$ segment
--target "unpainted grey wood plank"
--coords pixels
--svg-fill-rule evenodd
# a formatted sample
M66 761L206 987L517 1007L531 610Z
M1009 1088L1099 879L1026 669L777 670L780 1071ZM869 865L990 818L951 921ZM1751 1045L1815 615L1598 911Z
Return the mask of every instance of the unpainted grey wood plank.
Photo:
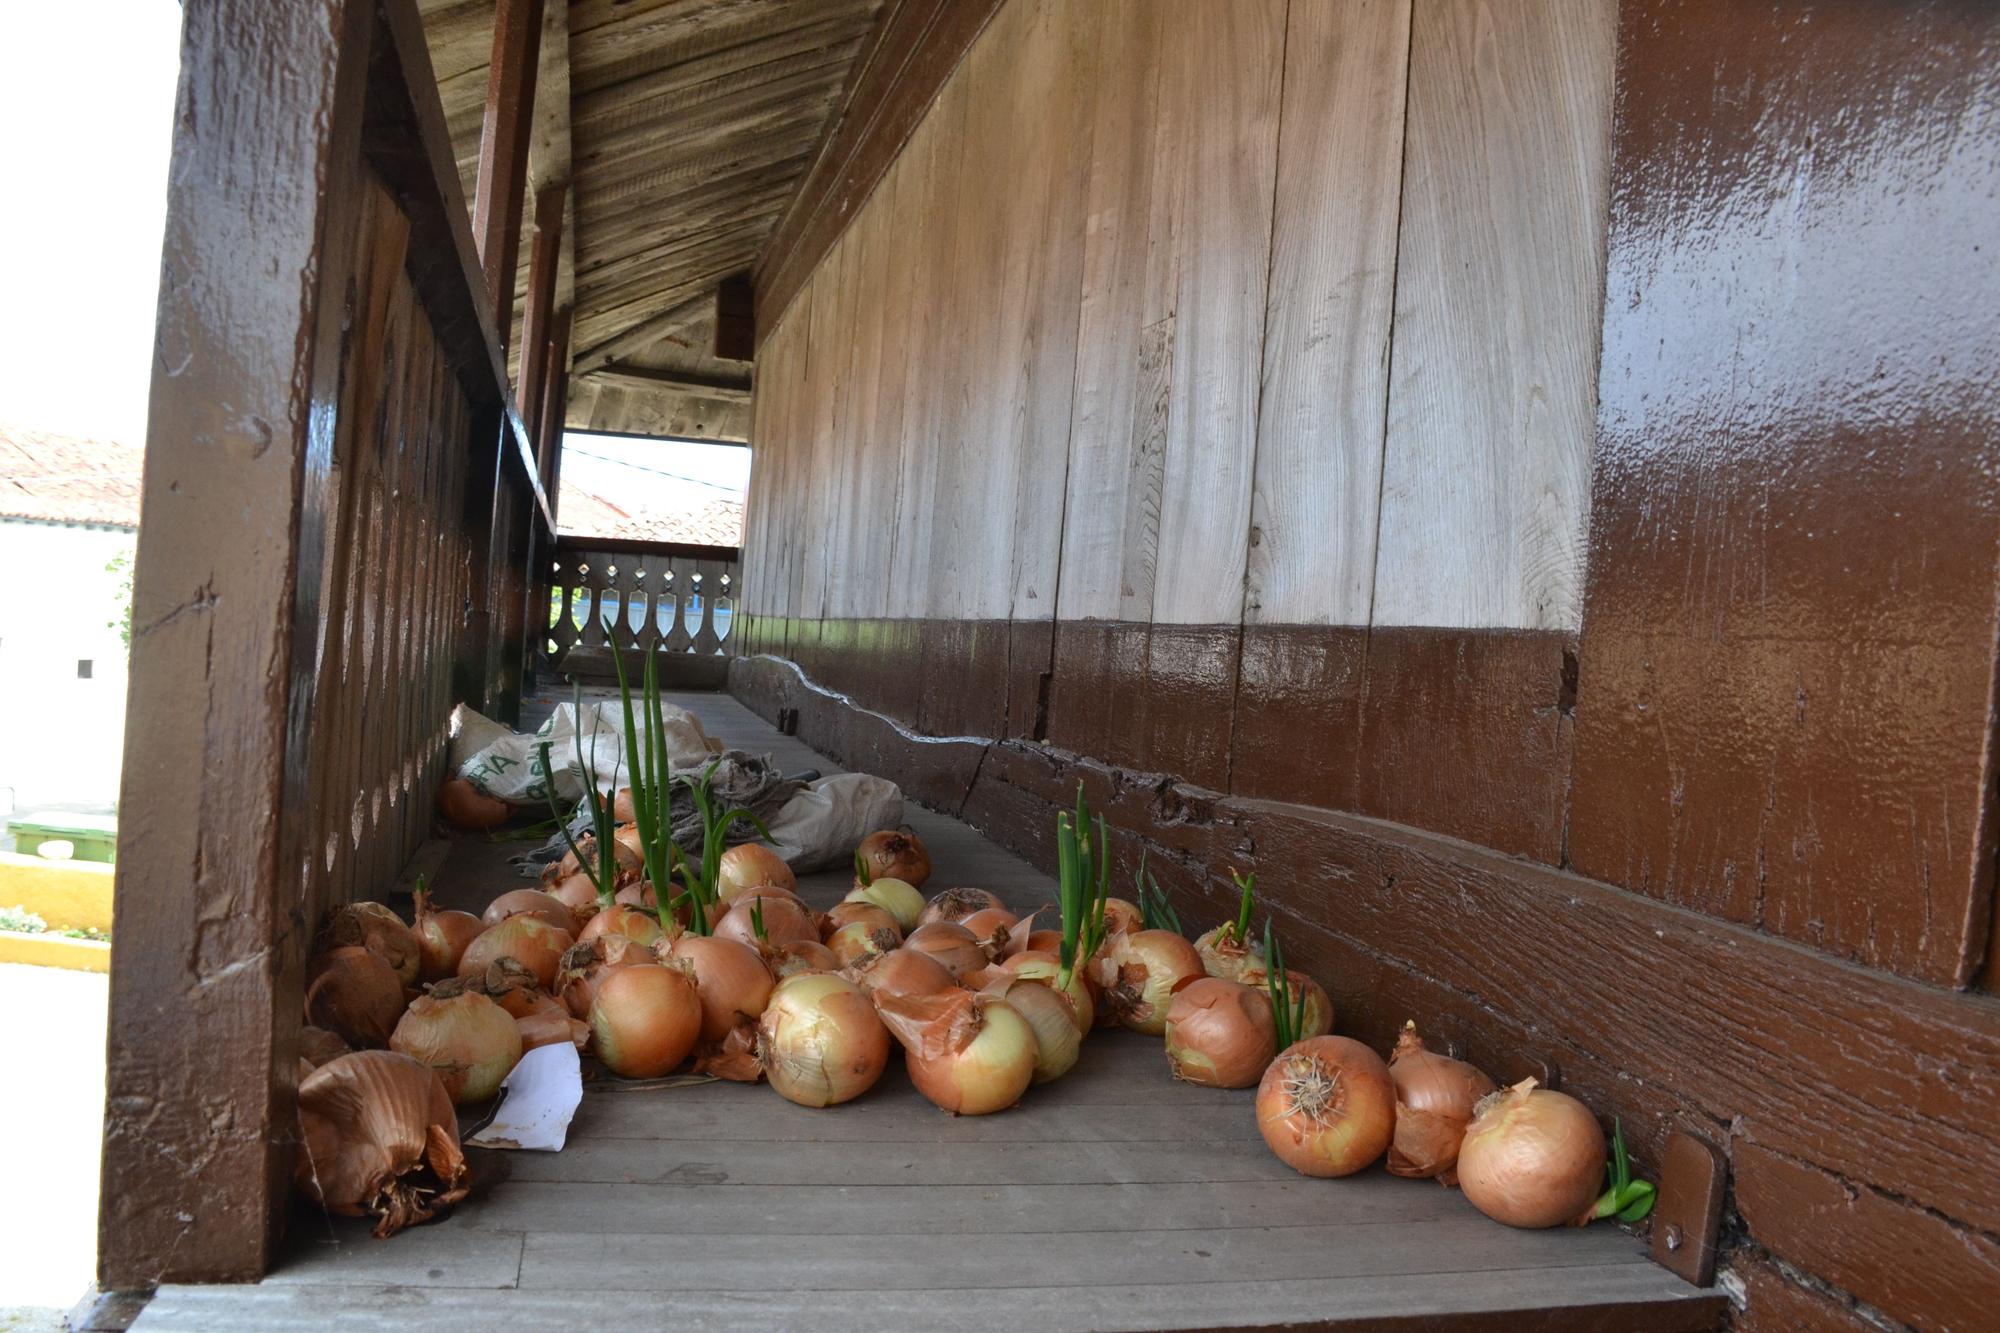
M265 1280L266 1284L323 1286L359 1283L400 1284L498 1289L516 1286L522 1258L523 1234L438 1225L410 1228L385 1242L371 1237L366 1222L345 1218L321 1218L310 1224L301 1223L284 1259Z
M754 1118L746 1114L747 1101L694 1101L689 1097L707 1090L681 1088L600 1097L587 1095L571 1138L790 1143L909 1143L914 1148L930 1143L977 1142L1004 1144L1144 1142L1170 1139L1262 1141L1252 1124L1234 1108L1218 1105L1187 1108L1135 1105L1107 1114L1099 1107L1047 1107L974 1118L948 1116L920 1099L896 1103L861 1101L823 1110L797 1107L765 1090L767 1105ZM654 1098L690 1098L669 1116L657 1109Z

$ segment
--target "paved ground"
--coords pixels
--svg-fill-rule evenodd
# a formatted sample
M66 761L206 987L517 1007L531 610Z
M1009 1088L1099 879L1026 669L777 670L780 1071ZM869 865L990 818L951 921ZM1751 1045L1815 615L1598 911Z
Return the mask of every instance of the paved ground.
M0 965L0 1108L0 1179L5 1179L4 1204L0 1204L0 1333L62 1329L62 1316L81 1296L93 1277L103 1096L107 978L102 975L19 965Z

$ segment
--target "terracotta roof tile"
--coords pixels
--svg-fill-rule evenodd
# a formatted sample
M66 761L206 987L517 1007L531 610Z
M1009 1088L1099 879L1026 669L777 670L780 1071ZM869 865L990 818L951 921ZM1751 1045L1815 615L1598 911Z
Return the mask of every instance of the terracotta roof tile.
M138 522L143 448L118 442L78 438L0 423L0 516L56 522L137 528Z
M728 546L740 545L743 520L743 504L741 498L727 497L708 498L686 508L644 508L635 513L604 497L563 480L558 499L558 526L562 535Z

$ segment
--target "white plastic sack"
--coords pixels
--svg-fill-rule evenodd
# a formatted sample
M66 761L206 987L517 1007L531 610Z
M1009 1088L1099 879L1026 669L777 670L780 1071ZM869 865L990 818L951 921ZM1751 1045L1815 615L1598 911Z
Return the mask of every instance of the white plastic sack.
M859 772L818 779L792 798L768 824L773 849L797 872L804 873L846 861L863 838L877 830L897 828L903 821L903 800L898 785L884 778Z
M512 804L540 809L548 803L538 746L549 743L557 802L567 808L581 800L584 792L582 773L593 773L600 792L630 785L622 702L608 700L586 704L580 715L570 703L559 704L550 719L533 735L513 732L461 704L454 711L450 758L453 770L483 792ZM719 742L707 736L693 714L663 701L664 741L672 771L702 767L723 748ZM643 742L645 722L634 716Z

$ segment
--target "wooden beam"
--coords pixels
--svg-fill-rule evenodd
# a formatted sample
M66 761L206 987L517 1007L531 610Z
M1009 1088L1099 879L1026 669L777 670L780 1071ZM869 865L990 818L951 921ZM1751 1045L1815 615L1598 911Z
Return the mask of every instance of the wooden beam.
M531 118L534 104L544 0L498 0L481 140L473 226L503 349L511 328Z
M559 185L549 185L537 192L535 203L535 233L531 255L529 284L523 324L519 397L520 408L539 450L541 438L531 432L541 419L540 402L547 375L548 350L555 300L567 190Z
M714 354L719 359L749 362L755 357L755 293L751 276L747 273L732 275L718 286Z
M649 314L577 353L574 359L575 373L581 374L607 364L666 335L690 326L709 316L713 309L713 294L703 285L693 287L663 310Z
M536 436L538 443L538 473L553 510L555 506L560 465L561 445L568 393L569 372L568 366L572 311L566 308L557 312L553 320L550 339L545 350L544 389L537 408Z
M611 365L597 368L582 373L591 379L645 389L677 389L712 397L736 399L748 399L753 385L749 376L726 377L686 371L630 366Z

